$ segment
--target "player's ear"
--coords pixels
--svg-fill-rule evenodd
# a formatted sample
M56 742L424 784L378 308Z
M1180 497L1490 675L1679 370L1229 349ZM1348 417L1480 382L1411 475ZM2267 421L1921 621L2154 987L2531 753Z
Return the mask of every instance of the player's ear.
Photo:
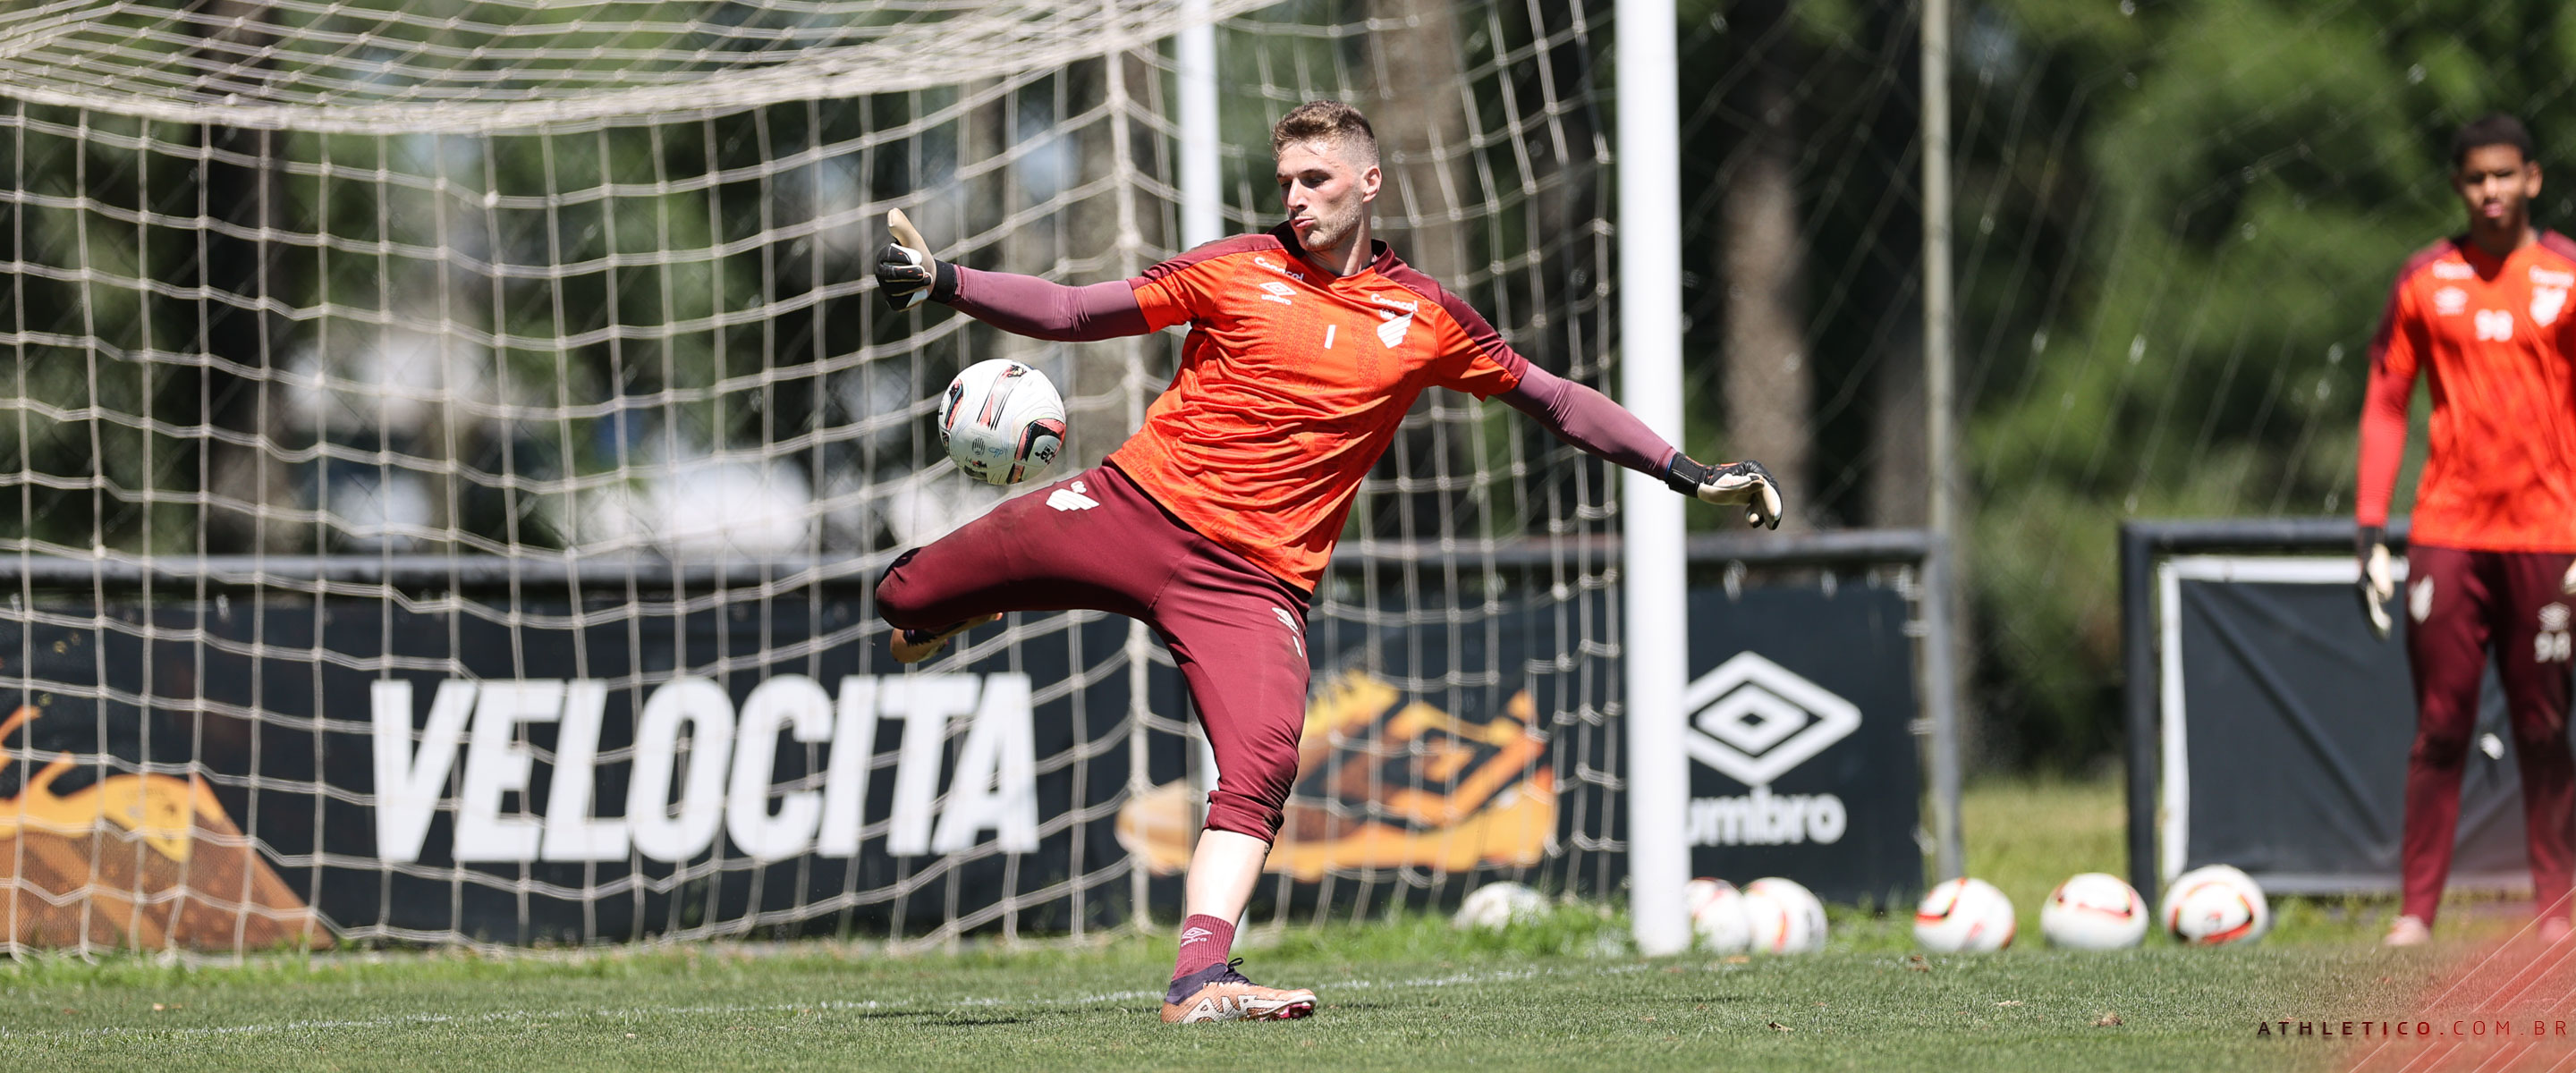
M1382 169L1378 163L1369 163L1363 169L1360 176L1363 202L1373 202L1380 191L1383 181Z
M2542 166L2537 160L2525 162L2525 199L2537 198L2541 192L2543 181Z

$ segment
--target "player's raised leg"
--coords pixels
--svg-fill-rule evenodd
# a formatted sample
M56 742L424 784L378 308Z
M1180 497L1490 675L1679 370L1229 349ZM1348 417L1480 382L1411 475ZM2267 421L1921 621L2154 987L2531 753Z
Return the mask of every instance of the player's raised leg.
M2392 946L2423 942L2436 916L2452 861L2464 764L2474 723L2489 631L2487 583L2475 568L2476 552L2418 544L2409 550L2409 578L2403 594L2409 622L2406 640L2418 714L2418 728L2408 759L2401 855L2402 911L2386 939Z
M875 589L878 612L897 631L891 647L898 662L913 663L934 654L955 635L1007 612L1087 609L1143 617L1147 600L1171 574L1171 557L1182 554L1181 540L1195 535L1173 532L1158 508L1121 475L1103 466L1004 501L985 515L930 544L904 552L886 569Z
M1236 970L1241 960L1230 958L1234 930L1261 872L1297 773L1309 671L1304 641L1305 595L1236 554L1202 539L1148 619L1163 633L1189 685L1216 760L1218 783L1188 870L1181 944L1161 1017L1167 1022L1293 1019L1311 1014L1316 1000L1311 990L1262 987Z
M2524 805L2528 855L2531 865L2540 935L2551 942L2568 936L2571 871L2576 869L2576 754L2571 754L2567 734L2570 694L2571 603L2576 602L2560 590L2568 559L2564 554L2494 552L2487 555L2493 587L2499 590L2491 620L2496 663L2508 706Z

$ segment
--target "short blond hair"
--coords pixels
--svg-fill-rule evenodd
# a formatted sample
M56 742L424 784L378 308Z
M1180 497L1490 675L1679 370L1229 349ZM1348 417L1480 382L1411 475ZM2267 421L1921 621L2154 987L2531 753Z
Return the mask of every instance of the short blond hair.
M1323 142L1335 144L1364 166L1375 166L1379 160L1377 142L1370 122L1358 109L1338 101L1314 100L1293 108L1273 126L1273 157L1290 145L1309 142Z

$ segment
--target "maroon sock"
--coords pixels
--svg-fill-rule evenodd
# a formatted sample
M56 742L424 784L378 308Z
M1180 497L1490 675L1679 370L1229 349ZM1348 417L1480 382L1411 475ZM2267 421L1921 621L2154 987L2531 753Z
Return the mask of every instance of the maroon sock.
M1227 961L1235 931L1234 924L1204 914L1188 916L1183 924L1178 955L1173 976L1175 980Z

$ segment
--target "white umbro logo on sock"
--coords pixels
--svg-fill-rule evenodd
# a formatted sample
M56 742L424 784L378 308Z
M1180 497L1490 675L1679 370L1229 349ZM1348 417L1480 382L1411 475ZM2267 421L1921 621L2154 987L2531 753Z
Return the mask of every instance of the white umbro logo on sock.
M1068 511L1089 509L1099 506L1098 502L1084 494L1087 490L1083 481L1075 480L1069 487L1056 489L1047 499L1046 505L1059 511Z
M1181 937L1180 945L1184 946L1215 937L1209 929L1194 927L1185 930Z

